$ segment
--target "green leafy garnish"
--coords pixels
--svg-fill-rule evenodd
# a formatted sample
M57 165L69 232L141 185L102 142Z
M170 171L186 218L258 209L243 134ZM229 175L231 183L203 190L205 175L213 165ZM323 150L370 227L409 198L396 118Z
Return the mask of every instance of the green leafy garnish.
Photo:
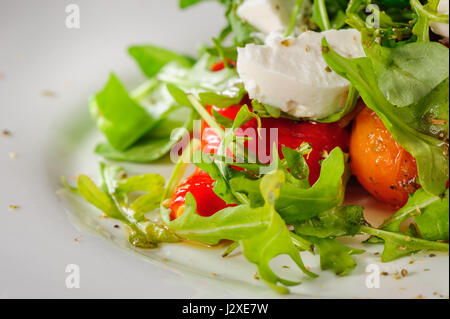
M152 78L159 73L159 72L167 63L175 61L184 67L192 67L193 59L180 55L172 51L159 47L148 45L142 46L133 46L128 49L129 54L134 58L144 73L147 77Z
M89 177L83 175L79 175L77 183L79 194L88 202L103 212L106 216L120 221L129 227L130 231L129 242L136 247L141 248L156 248L159 242L175 242L180 241L178 237L160 225L145 219L144 215L158 208L161 200L165 191L164 186L165 181L160 175L150 174L127 178L125 173L121 167L115 166L107 166L101 163L101 171L102 183L99 188ZM141 195L132 200L130 196L139 192Z
M388 101L378 87L378 81L370 58L347 59L341 56L329 47L326 39L323 39L323 47L326 48L323 52L323 56L330 67L339 74L348 79L360 94L367 106L376 112L395 139L401 145L416 159L420 183L425 190L436 195L443 193L449 176L448 157L445 151L445 143L435 138L420 132L409 126L398 113L397 108Z
M123 86L115 75L111 74L109 80L104 89L100 92L91 100L90 109L93 116L97 121L98 128L104 134L111 146L120 151L122 151L128 148L153 127L155 123L155 119L150 116L143 107L130 97Z
M297 183L284 183L281 187L280 193L276 202L275 207L277 211L287 223L291 224L307 220L325 211L327 211L341 204L343 200L345 187L347 178L346 174L344 154L338 147L329 154L328 158L323 161L322 166L321 174L318 181L311 187L305 188L300 188ZM230 180L231 188L238 192L247 194L253 201L255 205L260 204L262 195L260 191L260 180L252 180L242 177L238 177Z
M378 86L388 101L394 105L401 107L407 106L419 101L426 96L437 86L449 77L449 50L441 44L435 42L423 43L415 42L392 48L383 47L375 43L371 43L366 50L373 66L378 83Z
M286 293L289 291L284 287L277 284L279 283L286 286L298 285L298 283L283 279L273 272L269 264L271 260L280 255L288 255L304 273L312 277L318 276L306 269L302 261L299 253L292 241L290 233L284 221L280 216L275 209L275 203L280 193L281 186L284 182L285 178L283 171L277 171L267 175L262 179L260 190L264 199L265 203L263 207L264 214L270 218L268 229L249 239L241 241L244 255L250 262L255 263L258 267L258 272L261 278L272 288L280 293Z

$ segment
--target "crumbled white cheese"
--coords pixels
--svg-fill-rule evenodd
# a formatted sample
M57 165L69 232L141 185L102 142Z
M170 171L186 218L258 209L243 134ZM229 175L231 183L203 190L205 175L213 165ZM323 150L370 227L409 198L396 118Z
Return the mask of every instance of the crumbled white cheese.
M257 29L262 32L268 34L272 32L280 32L284 30L288 24L293 7L295 3L295 0L246 0L237 8L237 14L240 18L256 28Z
M318 119L326 117L339 111L345 106L349 88L349 82L330 69L322 56L321 40L324 36L332 48L345 57L354 58L365 56L361 41L361 35L357 30L351 29L344 30L331 30L320 33L309 31L302 34L298 37L284 38L281 34L273 33L268 36L265 45L250 44L243 48L238 48L237 70L251 98L280 109L289 114L299 118L309 118Z

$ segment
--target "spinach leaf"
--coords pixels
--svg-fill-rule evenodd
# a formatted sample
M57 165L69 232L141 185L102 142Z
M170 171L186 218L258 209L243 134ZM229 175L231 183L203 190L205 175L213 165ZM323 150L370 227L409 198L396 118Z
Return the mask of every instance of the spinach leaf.
M128 149L123 151L119 151L115 149L108 143L102 143L96 146L95 152L99 155L111 160L128 162L143 163L147 163L155 161L165 156L173 147L177 143L186 136L191 128L194 115L193 111L186 108L173 110L173 113L169 113L165 119L153 130L138 140L133 146Z
M129 54L134 58L144 73L147 77L152 78L167 64L174 61L178 62L180 66L187 67L191 67L193 62L192 59L178 54L174 52L160 47L149 45L143 46L133 46L128 49Z
M435 138L420 132L409 126L398 113L398 108L390 103L385 97L378 87L378 83L372 62L369 58L348 59L341 56L329 47L326 39L323 39L323 57L331 68L343 77L347 78L358 91L368 107L375 111L381 119L386 127L391 133L396 141L406 149L416 160L418 167L418 172L420 183L426 191L436 195L441 194L445 191L447 181L449 177L448 157L446 154L446 148L445 143Z
M126 90L115 75L111 74L109 80L104 89L91 99L90 106L91 115L97 120L97 125L99 129L105 136L112 147L117 150L122 151L126 150L153 127L156 122L154 118L147 113L145 109L129 96Z

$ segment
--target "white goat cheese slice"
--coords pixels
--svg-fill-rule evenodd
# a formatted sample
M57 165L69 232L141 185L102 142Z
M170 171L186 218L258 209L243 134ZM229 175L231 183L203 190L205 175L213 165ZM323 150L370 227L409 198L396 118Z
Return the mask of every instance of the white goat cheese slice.
M444 23L431 22L430 25L434 33L440 35L444 37L449 37L449 25ZM438 9L438 14L441 15L448 15L449 13L449 0L442 0L439 2Z
M237 14L240 18L264 33L268 34L272 32L280 32L284 30L288 24L293 7L295 3L295 0L246 0L237 8Z
M279 108L284 112L299 118L321 119L338 112L344 107L347 99L350 83L329 68L322 56L322 50L321 41L324 36L332 48L342 55L349 58L356 58L365 56L361 41L361 35L357 30L351 29L344 30L331 30L320 33L309 31L302 34L298 37L285 38L279 34L273 33L268 36L265 45L250 44L243 48L238 48L237 70L251 98L268 105Z

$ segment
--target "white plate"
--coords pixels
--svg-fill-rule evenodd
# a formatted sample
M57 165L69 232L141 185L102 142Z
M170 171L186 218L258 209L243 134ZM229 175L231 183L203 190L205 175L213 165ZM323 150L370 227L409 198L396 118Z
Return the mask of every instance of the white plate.
M195 53L196 44L207 41L218 32L223 24L222 10L211 2L185 12L179 12L175 0L115 0L78 1L81 14L81 28L69 30L65 26L65 2L48 0L36 1L17 0L0 2L0 86L0 128L12 131L11 137L0 137L0 243L0 298L22 297L103 298L203 298L280 297L253 278L256 269L239 254L224 260L220 256L224 248L209 249L184 245L163 245L161 249L146 251L131 250L123 241L122 231L103 224L105 241L85 230L75 228L62 207L74 212L74 203L58 201L56 194L61 176L71 177L81 172L96 176L98 159L91 151L100 138L88 114L86 99L104 84L109 72L113 69L131 88L143 79L133 61L126 55L126 46L137 43L152 43L189 53ZM440 254L434 258L427 258L425 254L407 258L388 264L381 264L373 253L382 248L374 246L368 253L357 257L359 266L349 277L339 278L328 272L319 272L317 258L303 253L304 262L321 275L314 281L300 275L303 284L292 289L292 294L284 297L379 298L449 297L448 255ZM407 268L408 277L397 280L393 275L382 277L380 289L367 289L365 267L373 263L391 274ZM171 167L170 163L162 161L153 165L126 165L133 172L156 172L169 175ZM66 288L66 267L70 264L80 265L80 289ZM8 205L19 205L18 210L8 211ZM44 96L43 90L54 92L55 96ZM14 159L9 157L10 151L18 156ZM367 201L363 193L358 200Z

